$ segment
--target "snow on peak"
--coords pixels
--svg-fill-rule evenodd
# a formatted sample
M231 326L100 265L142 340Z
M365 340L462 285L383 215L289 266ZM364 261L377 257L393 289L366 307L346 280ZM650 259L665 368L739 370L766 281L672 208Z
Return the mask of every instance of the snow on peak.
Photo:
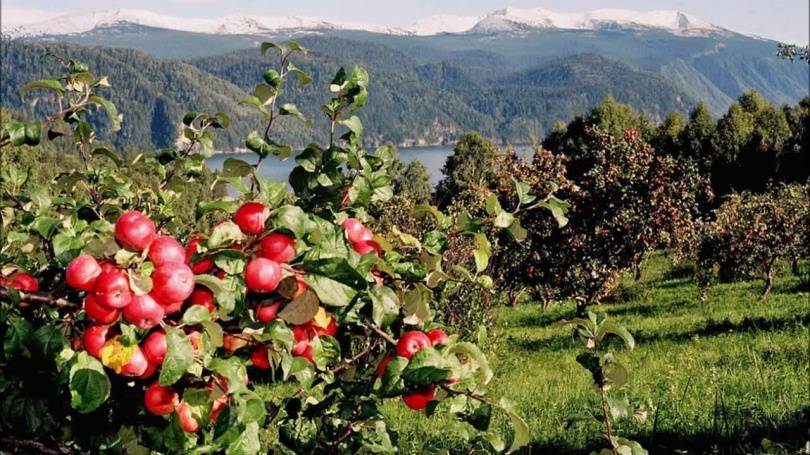
M442 33L485 33L518 31L537 28L590 29L617 27L636 29L653 28L663 29L678 34L692 34L720 30L711 24L679 11L652 11L644 12L616 9L604 9L581 13L556 13L543 8L520 9L516 8L501 9L484 16L452 15L438 15L426 17L405 28L359 23L329 21L314 17L292 16L257 16L235 15L214 19L185 18L160 15L150 11L134 9L121 9L89 13L75 13L65 14L36 11L24 8L3 7L2 33L14 37L34 37L46 35L65 35L86 33L94 29L124 24L134 24L151 27L193 32L231 35L236 34L264 34L287 30L310 31L329 29L340 30L363 30L378 33L405 35L434 35Z
M682 12L673 10L649 11L637 11L618 9L601 9L593 11L580 13L556 13L543 8L522 9L512 8L505 8L489 14L476 24L470 31L483 33L543 28L575 29L586 30L618 26L626 28L657 28L680 34L688 34L695 31L720 30L719 28L709 23Z

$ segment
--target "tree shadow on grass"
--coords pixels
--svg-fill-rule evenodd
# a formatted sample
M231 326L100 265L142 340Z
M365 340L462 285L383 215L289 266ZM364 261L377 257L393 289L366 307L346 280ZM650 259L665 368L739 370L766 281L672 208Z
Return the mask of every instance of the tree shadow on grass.
M710 430L689 434L672 431L658 432L651 434L632 435L628 438L636 440L652 454L711 454L726 455L758 452L765 453L761 442L765 438L785 448L788 453L797 453L810 438L810 406L786 418L776 426L770 425L752 426L741 431L725 434ZM592 444L587 447L574 447L552 444L531 446L525 453L572 455L577 454L586 454L607 447L601 444Z
M718 320L707 320L701 325L673 331L663 332L659 329L655 331L637 330L631 330L635 339L638 344L662 341L685 342L701 337L709 337L736 332L756 332L781 330L797 326L810 324L810 314L797 314L778 318L756 317L746 317L739 321L732 321L728 319ZM573 346L570 334L566 331L566 333L546 338L529 340L519 339L513 339L514 344L525 350L534 351L557 351L569 349Z

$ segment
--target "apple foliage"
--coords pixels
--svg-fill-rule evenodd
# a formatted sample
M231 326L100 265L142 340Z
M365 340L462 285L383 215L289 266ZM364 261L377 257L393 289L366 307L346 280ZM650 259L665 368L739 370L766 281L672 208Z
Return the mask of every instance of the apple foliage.
M484 273L491 257L488 229L522 230L516 217L493 202L482 218L446 214L427 204L414 207L414 216L431 218L434 228L418 237L397 231L374 233L363 225L371 220L366 207L388 202L394 194L389 169L396 156L388 146L369 154L361 146L363 124L355 114L368 100L368 75L364 69L339 70L329 86L333 98L319 109L329 121L329 144L312 144L296 156L288 185L261 176L260 167L267 158L290 159L293 148L273 140L273 122L284 116L310 121L295 105L280 102L285 81L294 77L300 85L311 81L290 59L308 51L295 42L282 44L262 43L260 52L274 56L279 65L265 71L253 94L240 101L261 114L265 122L246 138L245 146L259 157L255 166L236 158L227 159L216 183L229 186L229 197L199 202L195 214L222 219L208 232L195 234L181 247L174 238L175 207L186 185L197 180L214 148L216 132L230 126L225 113L189 112L182 120L182 137L176 146L125 161L120 154L98 145L88 117L105 112L114 130L124 118L101 93L111 86L106 77L97 77L80 61L62 60L65 74L28 83L21 92L48 93L58 109L42 122L7 122L0 134L0 145L31 145L62 137L74 146L84 166L28 193L20 193L27 174L13 166L3 169L0 311L0 402L3 443L15 450L83 451L246 454L277 450L281 452L391 452L397 448L396 432L380 412L382 400L401 397L408 407L452 416L468 427L462 433L471 443L491 451L514 451L528 442L527 426L505 399L495 400L486 392L493 373L480 348L453 335L435 338L434 309L453 294L445 289L464 282L489 288L493 281ZM472 238L472 269L442 260L452 238ZM399 336L424 330L432 341L407 357L400 357ZM148 165L161 179L150 189L135 187L128 172L135 163ZM511 443L490 427L490 416L498 410L512 423Z

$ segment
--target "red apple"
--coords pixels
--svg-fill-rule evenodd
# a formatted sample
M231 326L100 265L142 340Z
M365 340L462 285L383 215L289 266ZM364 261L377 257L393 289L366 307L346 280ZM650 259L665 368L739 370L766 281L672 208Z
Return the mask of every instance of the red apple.
M148 251L148 257L156 267L165 264L175 262L184 263L186 259L186 252L182 245L177 240L170 236L161 235L155 238L149 246Z
M164 316L164 308L154 300L150 294L140 295L133 296L131 303L124 308L123 315L126 320L136 326L144 330L148 330L161 322Z
M393 357L389 355L386 355L380 362L376 370L376 375L381 378L384 374L387 367L391 360L393 360Z
M157 302L164 308L164 315L168 315L176 313L181 311L184 302L180 301L174 302L168 304L164 304L160 302Z
M408 331L403 334L396 346L396 352L398 356L404 357L410 360L417 352L427 347L431 346L431 340L426 334L420 331Z
M357 219L350 218L345 220L342 225L346 233L347 237L351 243L357 243L363 241L367 241L373 239L373 232L367 228Z
M140 212L132 210L125 213L118 219L115 225L115 237L117 241L125 247L135 251L140 252L147 248L154 239L156 235L156 228L154 223L146 216Z
M216 423L217 418L221 411L228 407L228 395L221 395L216 398L212 404L212 406L209 417L209 421L212 423Z
M73 288L89 292L93 291L96 280L102 271L101 267L93 256L85 254L77 257L72 260L67 267L65 273L67 285Z
M197 253L199 248L200 240L199 238L193 238L189 243L186 249L185 256L185 260L191 267L194 274L205 274L210 272L213 268L214 264L213 259L209 258L203 258L193 263L191 261L193 255Z
M98 262L99 266L101 269L102 273L105 272L112 270L117 268L117 265L113 262L107 259L103 259L99 261Z
M368 241L363 241L352 244L354 250L359 254L364 255L373 252L378 256L382 256L382 249L376 241L370 240L366 240Z
M108 334L111 327L104 325L89 326L84 332L82 339L85 350L93 357L100 358L100 352L101 350L108 340Z
M266 221L270 215L269 209L263 204L256 202L247 202L238 208L233 217L234 222L238 225L243 232L249 234L259 234L264 231Z
M36 292L40 289L36 278L29 274L25 272L17 272L9 277L8 286L24 292Z
M158 266L151 275L153 286L151 293L155 300L164 305L169 305L175 302L183 302L191 295L194 289L194 275L192 271L185 263L168 263Z
M424 409L435 396L435 386L432 384L424 388L403 395L402 400L408 407L414 410L419 410Z
M276 319L276 316L281 305L281 302L275 302L275 303L264 305L258 306L256 309L256 316L259 321L265 324L267 324Z
M179 404L176 410L178 417L180 423L183 430L187 432L192 433L199 431L200 426L199 424L193 415L192 411L188 404L184 402Z
M142 350L148 361L153 364L160 365L162 364L166 354L167 348L166 337L165 333L162 329L150 333L143 342Z
M443 330L439 328L435 328L428 331L427 335L431 342L432 346L442 345L446 345L448 341L448 337L447 333Z
M242 338L227 333L223 335L223 349L227 352L234 352L239 349L247 345L247 341Z
M305 358L312 364L315 365L315 363L312 351L312 345L308 342L300 342L304 344L303 349L297 352L293 349L293 355ZM298 345L295 346L298 347Z
M96 298L92 293L86 296L84 303L84 309L89 319L98 324L111 324L118 320L121 314L120 310L103 306L98 303Z
M189 298L190 305L202 305L208 309L209 313L213 313L216 308L214 301L214 296L212 292L208 289L197 285Z
M295 240L291 237L275 232L263 238L261 242L261 255L278 263L286 263L290 260L295 257Z
M131 301L133 296L130 287L129 277L125 271L119 268L112 268L102 272L97 278L94 289L98 303L109 308L114 308L118 309L126 307Z
M196 330L193 330L186 335L193 349L198 351L201 349L202 333Z
M167 415L174 412L179 403L179 396L170 386L161 386L159 383L155 382L146 389L144 393L144 405L147 411L155 415Z
M144 355L140 347L136 347L128 363L121 368L120 374L126 376L138 377L144 374L148 367L148 361Z
M253 350L251 356L251 360L254 366L260 369L266 370L270 368L270 363L268 357L268 348L264 345L257 345Z
M278 286L281 279L281 269L278 263L266 258L258 257L250 261L245 268L245 284L249 290L259 293L268 293L274 291Z
M137 378L142 380L147 379L152 376L155 372L159 365L153 363L148 361L148 358L147 361L147 367L143 374L142 374Z

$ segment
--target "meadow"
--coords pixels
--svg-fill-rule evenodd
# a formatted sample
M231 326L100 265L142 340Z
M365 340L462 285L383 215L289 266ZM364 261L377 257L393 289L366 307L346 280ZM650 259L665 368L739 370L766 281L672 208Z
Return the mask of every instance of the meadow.
M768 301L760 301L762 282L719 283L711 288L705 301L698 299L698 288L689 270L673 266L662 253L647 260L640 283L627 276L615 302L595 307L629 329L638 343L632 352L617 347L618 356L630 367L630 381L625 387L630 399L650 403L645 423L619 424L618 433L639 441L652 453L795 453L806 444L810 412L808 340L810 336L810 294L799 286L799 279L788 273L781 274ZM500 308L485 346L496 376L489 390L496 396L507 396L526 418L531 432L531 445L525 453L585 453L604 444L598 423L587 416L599 407L599 401L588 374L574 359L581 350L572 340L570 329L554 325L559 320L574 316L574 305L561 305L544 312L539 304L526 304ZM410 412L398 401L388 401L386 411L398 432L403 452L419 453L425 441L456 451L462 439L451 437L457 428L451 421Z

